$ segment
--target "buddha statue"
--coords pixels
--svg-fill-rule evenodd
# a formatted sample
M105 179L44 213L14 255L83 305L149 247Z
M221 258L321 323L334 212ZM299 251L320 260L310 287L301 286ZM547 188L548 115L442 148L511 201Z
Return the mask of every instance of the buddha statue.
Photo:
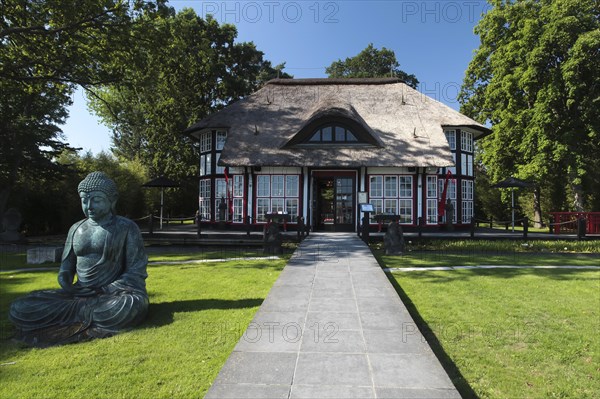
M145 318L149 303L145 286L147 259L140 230L132 220L115 215L115 208L118 195L116 184L102 172L91 172L78 186L82 209L86 218L74 224L69 230L58 275L59 290L36 291L13 302L8 316L17 329L17 339L34 346L48 346L110 336L139 324Z

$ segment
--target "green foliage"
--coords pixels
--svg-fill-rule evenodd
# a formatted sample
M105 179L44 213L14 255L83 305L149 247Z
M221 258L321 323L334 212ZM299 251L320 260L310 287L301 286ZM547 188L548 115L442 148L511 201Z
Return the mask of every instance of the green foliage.
M185 9L176 14L172 13L156 20L151 26L143 26L135 33L144 40L139 43L124 67L125 81L105 86L89 95L91 107L113 131L114 153L121 158L139 157L140 161L148 168L152 177L163 175L176 179L197 175L198 155L190 140L181 134L187 127L216 110L254 91L263 79L274 77L283 65L273 68L270 62L263 60L263 53L257 50L253 43L235 43L237 32L233 25L221 25L209 16L205 21L191 9Z
M88 173L98 170L105 172L115 181L119 190L119 199L117 205L117 213L132 218L139 218L150 213L152 198L156 193L142 187L142 184L149 180L146 170L137 159L127 160L120 160L109 154L101 153L94 156L90 153L79 155L73 151L65 151L56 157L55 164L57 168L62 168L61 179L47 178L42 175L17 181L10 202L11 206L17 206L23 215L23 233L27 235L36 235L54 233L65 233L72 223L83 218L80 201L77 191L78 184Z
M481 44L467 70L461 94L462 112L492 126L493 134L480 142L481 156L491 179L494 184L510 175L537 182L541 194L551 198L546 203L547 211L595 209L600 203L600 111L600 10L597 3L589 0L525 0L513 1L495 0L490 3L495 7L482 18L475 31L480 36Z
M2 383L0 387L0 397L21 398L44 397L78 398L90 396L105 398L190 398L203 397L249 323L285 264L284 260L239 261L186 265L151 266L148 270L147 288L150 298L149 314L146 320L134 330L109 338L94 341L39 350L22 347L10 340L12 329L7 316L9 303L17 297L38 289L57 289L56 272L0 273L0 362L2 369Z
M117 0L37 1L3 0L0 4L1 15L0 22L0 143L0 217L9 201L9 197L15 185L28 188L34 185L43 190L51 190L50 186L39 185L44 182L52 185L69 172L54 160L62 151L70 147L64 143L59 125L63 124L68 116L66 108L71 104L71 95L75 86L79 85L86 88L102 83L113 82L122 79L122 63L130 49L135 47L136 38L132 34L133 25L142 25L154 15L164 10L163 1L149 2L140 0L126 1ZM24 192L14 194L23 198ZM19 203L14 197L11 203Z
M416 88L419 82L415 75L407 73L400 69L400 65L393 50L383 47L380 51L371 43L356 56L347 58L343 61L339 59L326 68L326 72L330 78L366 78L389 77L397 77L401 79L411 87Z

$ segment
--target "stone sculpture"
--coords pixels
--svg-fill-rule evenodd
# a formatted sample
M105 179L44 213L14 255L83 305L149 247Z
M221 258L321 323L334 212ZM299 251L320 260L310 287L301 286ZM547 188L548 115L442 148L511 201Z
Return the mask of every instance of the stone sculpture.
M454 227L453 224L454 207L452 201L448 198L447 201L445 205L446 225L446 230L448 231L452 231Z
M12 303L8 316L17 329L17 339L34 346L45 346L108 337L139 324L146 316L149 303L145 285L147 259L140 231L136 224L130 220L116 215L115 210L118 194L116 184L102 172L91 172L78 186L83 212L87 218L74 224L69 230L58 275L60 290L36 291Z
M280 254L283 252L282 247L283 238L281 233L277 222L271 221L266 228L264 233L263 242L263 253L268 254Z
M386 255L390 255L401 254L404 252L404 247L405 245L402 228L397 222L393 221L388 224L387 232L384 237L384 243L385 251Z

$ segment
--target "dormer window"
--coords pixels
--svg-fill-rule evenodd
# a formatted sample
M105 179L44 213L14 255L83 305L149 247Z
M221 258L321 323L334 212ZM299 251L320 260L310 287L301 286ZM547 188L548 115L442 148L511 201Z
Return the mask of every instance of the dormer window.
M306 143L358 143L358 140L355 134L349 129L343 126L339 125L328 125L322 126L316 130Z

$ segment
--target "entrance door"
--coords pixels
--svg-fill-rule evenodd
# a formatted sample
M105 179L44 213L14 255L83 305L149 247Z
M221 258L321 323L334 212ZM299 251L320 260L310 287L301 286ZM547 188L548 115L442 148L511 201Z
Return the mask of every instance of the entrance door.
M314 182L315 184L315 194L316 202L315 213L316 229L322 231L354 231L355 221L354 177L333 177L316 177Z

